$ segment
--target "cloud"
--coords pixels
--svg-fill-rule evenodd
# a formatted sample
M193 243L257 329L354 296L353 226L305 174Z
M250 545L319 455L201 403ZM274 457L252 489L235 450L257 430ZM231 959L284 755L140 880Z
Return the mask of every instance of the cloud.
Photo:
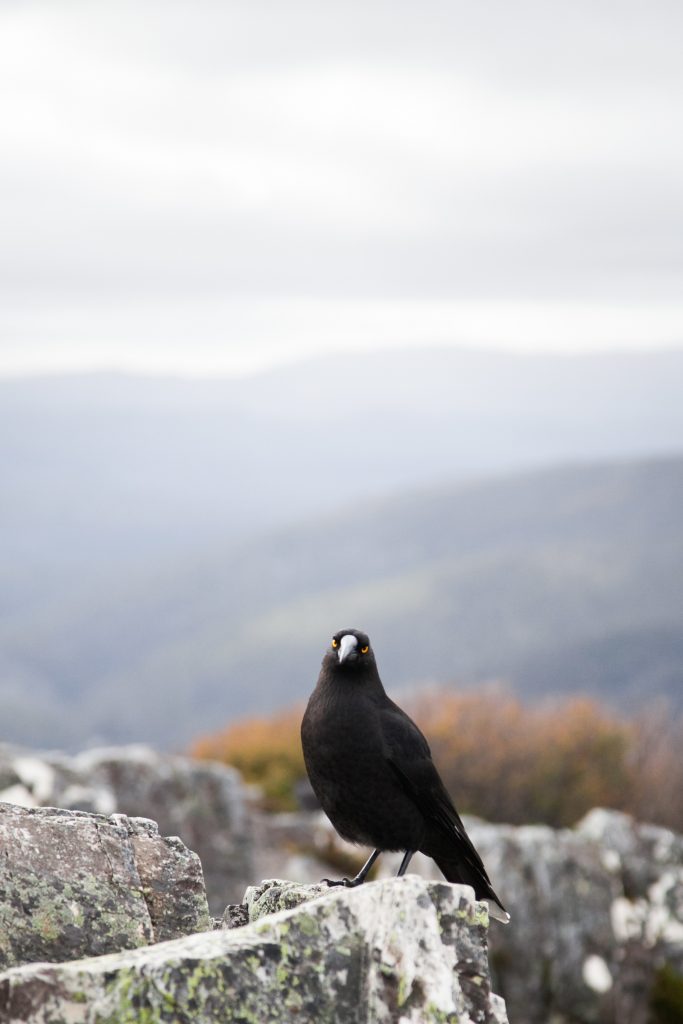
M443 345L529 352L573 352L615 348L641 350L650 347L679 347L683 332L683 302L653 305L638 303L616 305L566 302L317 299L306 297L247 297L168 298L162 302L143 298L118 306L100 298L94 303L52 304L40 310L5 310L5 318L16 344L0 351L0 374L123 369L139 373L242 374L327 351L346 352Z
M0 278L8 300L0 317L4 365L38 361L43 350L91 349L91 360L117 323L120 359L142 344L154 349L169 333L169 309L190 309L206 340L231 335L237 308L252 309L245 319L254 324L279 303L328 312L315 318L319 346L341 344L331 325L350 304L342 321L372 339L371 323L402 323L406 302L420 304L428 323L439 317L439 334L478 308L521 309L537 302L545 323L553 302L556 322L567 306L601 308L613 327L595 333L627 345L634 332L619 311L634 303L651 312L650 340L670 345L680 281L683 216L683 141L678 130L683 74L678 52L683 16L677 4L625 2L616 15L595 4L493 3L474 7L461 3L348 5L166 2L72 3L7 3L0 8L0 91L13 99L0 113L4 158L0 173ZM500 344L512 344L529 317L512 325L499 317ZM244 331L265 358L270 348L257 337L278 335L275 318L264 331ZM284 317L279 350L298 343ZM394 313L378 318L357 312L393 304ZM470 335L488 336L492 324L486 318ZM458 307L458 317L434 312ZM384 344L385 325L373 339Z

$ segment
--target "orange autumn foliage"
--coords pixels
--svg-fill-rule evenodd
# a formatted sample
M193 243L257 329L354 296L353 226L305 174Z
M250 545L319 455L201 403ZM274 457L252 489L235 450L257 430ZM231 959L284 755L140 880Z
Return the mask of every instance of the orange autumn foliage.
M219 732L196 740L190 750L191 756L201 759L218 760L236 767L248 783L258 784L263 793L263 806L269 810L290 810L296 807L294 788L296 781L306 776L299 731L303 708L295 708L270 717L255 717L239 720Z
M426 734L445 783L460 810L494 821L514 823L535 822L559 827L571 825L595 805L627 811L640 818L683 831L683 719L672 716L663 705L629 720L609 713L595 701L584 697L530 706L500 687L473 691L432 691L402 703ZM271 810L289 810L297 806L295 787L306 776L298 733L303 709L299 707L271 717L256 717L235 722L220 732L197 740L190 751L194 757L219 760L237 766L247 781L261 786L264 806Z
M502 691L490 690L482 693L436 694L421 698L413 707L414 716L430 739L431 749L448 790L457 795L459 809L493 820L514 823L541 822L557 826L570 825L593 806L624 807L624 778L630 735L629 725L609 717L595 702L582 697L544 708L527 708L516 698Z

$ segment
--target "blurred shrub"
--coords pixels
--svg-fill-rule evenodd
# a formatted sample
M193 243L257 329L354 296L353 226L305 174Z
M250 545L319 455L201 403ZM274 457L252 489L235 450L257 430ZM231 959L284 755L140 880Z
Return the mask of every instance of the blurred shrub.
M571 825L595 805L632 812L638 818L683 831L683 719L672 716L665 706L658 706L629 721L615 716L587 697L529 707L503 689L460 692L437 690L404 704L426 734L445 783L461 812L476 814L488 820L513 823L538 822L558 827ZM266 809L287 810L296 807L295 787L305 774L299 734L302 708L296 708L278 716L244 719L213 735L197 740L190 753L195 757L221 760L238 768L247 780L262 787Z
M265 809L274 811L295 809L297 805L294 789L297 781L306 776L300 739L300 723L304 709L296 708L271 717L257 717L240 720L215 734L198 739L190 749L191 756L201 759L217 760L237 767L247 782L258 784L263 793L263 805Z
M541 822L556 826L571 825L593 806L624 807L627 752L632 735L628 724L609 718L595 702L582 698L543 708L530 708L503 691L492 690L476 693L436 693L420 699L411 710L428 738L448 790L457 795L458 809L490 820L514 823Z
M630 793L628 801L628 810L641 820L654 822L683 833L683 716L673 714L665 700L659 700L639 715L633 723L633 738L628 755Z

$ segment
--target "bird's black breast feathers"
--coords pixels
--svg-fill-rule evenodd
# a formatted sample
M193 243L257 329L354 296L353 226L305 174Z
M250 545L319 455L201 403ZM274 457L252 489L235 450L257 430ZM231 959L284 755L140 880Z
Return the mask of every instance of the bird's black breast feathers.
M391 704L384 694L372 689L367 692L357 685L339 687L322 684L312 695L302 723L302 743L307 771L313 788L324 810L339 833L350 841L385 849L405 849L405 836L419 844L424 830L422 816L412 801L405 802L400 779L394 776L389 766L390 748L385 739L383 726L384 704Z

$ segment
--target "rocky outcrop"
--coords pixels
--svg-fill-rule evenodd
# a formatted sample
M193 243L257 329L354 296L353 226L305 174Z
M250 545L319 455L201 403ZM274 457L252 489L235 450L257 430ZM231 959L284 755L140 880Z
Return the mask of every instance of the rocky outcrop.
M161 838L155 822L118 815L109 817L55 809L27 809L0 802L0 968L42 960L62 961L131 948L209 928L210 919L199 859L176 838Z
M590 812L577 828L579 834L599 845L606 867L617 879L620 892L611 907L611 921L616 943L613 1005L616 1020L639 1024L683 1022L683 837L667 829L636 822L628 815L597 809Z
M574 1024L648 1024L683 1019L683 839L668 830L638 823L620 813L595 810L573 829L555 830L539 826L511 827L467 819L466 825L483 856L495 886L513 915L510 927L492 926L489 936L493 987L505 996L514 1024L545 1024L553 1018ZM52 755L38 759L17 752L0 760L0 800L14 796L32 804L59 803L106 811L124 809L160 818L163 832L176 832L201 854L208 876L216 916L231 902L226 920L233 924L256 923L253 889L244 903L237 903L252 878L278 874L303 882L355 873L364 859L364 852L341 841L322 814L264 815L248 811L239 777L229 768L158 755L141 748L124 748L67 758ZM290 887L285 895L263 894L271 912L293 908L297 892ZM409 869L425 878L441 879L434 863L416 855ZM401 855L381 857L379 877L395 874ZM76 955L120 947L85 946ZM127 944L152 941L149 924L142 938ZM316 890L309 885L301 890L309 900ZM133 913L127 923L134 932L137 919Z
M266 883L251 890L246 900L253 922L243 927L198 935L133 951L60 965L42 964L13 969L0 976L0 1019L47 1024L82 1024L107 1021L212 1022L330 1024L437 1024L506 1024L503 1001L491 993L486 952L486 906L474 902L470 889L408 877L366 884L356 890L309 890L284 883Z
M253 822L247 806L245 788L237 771L224 765L157 753L142 745L88 751L73 757L57 754L35 754L0 746L0 800L29 807L50 806L110 815L115 812L154 819L163 835L178 835L201 858L210 906L216 916L221 913L227 901L240 899L246 886L256 877L253 861Z
M494 983L506 999L513 1019L529 1024L544 1024L555 1016L587 1024L608 1021L644 1024L652 1020L652 1004L662 970L667 967L683 975L683 838L663 828L638 824L625 814L595 809L573 830L554 830L538 826L517 828L477 824L470 828L475 842L509 902L514 926L509 929L491 929L490 953Z
M610 1003L615 972L616 943L611 920L611 908L619 893L618 881L606 867L601 847L570 830L558 831L543 827L504 828L480 825L472 830L475 842L494 877L503 878L503 890L513 924L509 929L496 929L491 933L490 954L496 981L511 1006L523 1012L522 1024L545 1024L556 1016L579 1023L615 1019Z
M648 1024L683 1020L683 839L669 830L636 822L622 813L596 809L573 829L556 830L541 826L515 827L489 824L467 817L466 826L483 857L496 888L513 916L508 928L493 924L488 935L493 988L504 996L514 1024L544 1024L555 1019L574 1024ZM363 853L340 840L322 816L300 814L273 818L267 828L271 846L278 841L292 877L319 878L326 874L354 873L363 861ZM441 876L432 861L418 855L411 862L410 871L435 880ZM383 856L379 862L380 878L396 874L401 854ZM233 915L245 914L245 908L232 908Z
M648 1024L683 1022L683 837L663 828L639 823L619 812L596 809L573 829L556 830L541 826L510 827L467 819L467 827L512 917L511 926L490 928L489 949L493 986L504 998L514 1024L544 1024L553 1019L578 1024ZM435 871L432 862L416 856L410 869L432 878ZM381 871L395 871L399 860L387 857Z

